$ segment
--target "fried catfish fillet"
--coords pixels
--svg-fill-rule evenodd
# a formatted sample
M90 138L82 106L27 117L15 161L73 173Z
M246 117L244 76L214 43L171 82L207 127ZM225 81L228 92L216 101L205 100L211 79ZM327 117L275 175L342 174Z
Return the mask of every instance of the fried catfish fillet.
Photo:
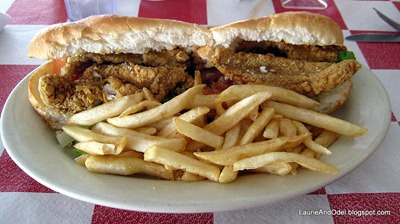
M292 90L311 97L331 90L337 86L350 79L362 66L355 60L346 60L338 63L332 62L315 62L285 58L276 56L272 54L257 54L241 52L237 53L229 49L217 48L212 55L210 62L221 72L226 76L232 78L236 84L261 84L281 87Z

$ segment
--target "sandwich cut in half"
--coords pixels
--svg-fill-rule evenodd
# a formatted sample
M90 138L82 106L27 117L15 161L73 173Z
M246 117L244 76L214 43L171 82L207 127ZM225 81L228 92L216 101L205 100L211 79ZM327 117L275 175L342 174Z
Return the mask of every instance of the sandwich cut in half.
M362 66L355 60L353 52L348 52L344 42L343 34L337 23L327 16L304 12L287 12L278 14L269 15L261 18L245 20L218 27L211 28L215 45L211 47L203 47L198 50L199 54L207 61L206 65L209 69L209 73L218 73L223 82L238 84L257 84L283 87L313 98L321 102L321 106L315 110L325 113L330 113L337 109L347 100L352 88L351 78Z
M30 42L28 56L50 61L34 72L30 79L28 90L30 103L52 129L60 129L72 115L92 108L120 97L132 94L147 88L157 100L163 102L183 92L194 85L194 73L201 74L202 82L207 85L203 90L204 94L218 93L235 84L257 84L282 87L316 99L321 102L319 112L330 113L341 106L346 100L352 88L351 77L362 67L355 59L339 60L341 54L346 54L347 50L343 43L343 35L338 25L331 19L325 16L303 12L291 12L271 15L256 19L246 20L218 27L208 28L194 24L172 20L143 18L109 15L93 16L76 22L53 25L43 30Z

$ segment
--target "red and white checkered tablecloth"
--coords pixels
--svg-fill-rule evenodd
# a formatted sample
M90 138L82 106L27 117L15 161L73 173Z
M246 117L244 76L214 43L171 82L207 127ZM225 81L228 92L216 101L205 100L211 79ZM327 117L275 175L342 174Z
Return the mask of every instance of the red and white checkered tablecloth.
M373 72L383 84L390 97L392 109L392 119L386 138L374 154L353 172L315 192L284 202L242 210L225 212L186 214L151 213L121 210L83 202L60 194L38 183L22 171L11 159L4 147L0 144L0 223L189 223L337 223L400 223L400 90L400 43L367 43L345 42L349 49L355 52L359 61ZM27 58L27 49L30 39L41 29L51 24L67 21L63 0L36 1L26 0L1 0L0 11L11 16L11 20L0 33L0 110L2 110L7 97L20 80L44 61ZM242 19L259 17L268 14L286 11L280 4L280 0L180 0L152 1L118 0L118 14L145 17L168 18L203 24L213 25L224 24ZM400 1L379 0L373 1L327 0L329 7L324 10L317 10L313 12L328 15L338 22L345 35L368 32L396 33L393 29L378 18L372 8L374 7L400 22ZM314 216L301 215L300 211L309 210L339 211L343 210L366 211L375 211L375 215L342 215L338 214ZM380 211L384 211L383 215L376 215Z

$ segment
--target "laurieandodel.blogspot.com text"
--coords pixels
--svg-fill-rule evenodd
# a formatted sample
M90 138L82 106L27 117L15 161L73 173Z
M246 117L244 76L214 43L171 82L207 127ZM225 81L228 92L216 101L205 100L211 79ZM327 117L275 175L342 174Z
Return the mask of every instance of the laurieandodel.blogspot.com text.
M299 210L298 213L301 216L333 216L337 215L342 216L389 216L391 212L392 211L386 210L338 210L334 209L330 210L325 210L319 209L321 210Z

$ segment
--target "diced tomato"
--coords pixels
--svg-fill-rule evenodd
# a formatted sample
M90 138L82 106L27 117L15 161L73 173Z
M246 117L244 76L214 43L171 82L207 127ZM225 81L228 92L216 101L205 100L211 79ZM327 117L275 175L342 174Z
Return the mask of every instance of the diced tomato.
M73 82L81 78L83 74L77 74L72 76L70 81Z
M53 72L56 74L61 74L61 68L65 66L66 62L66 58L61 58L59 59L53 59Z
M201 70L201 74L202 82L206 84L211 84L213 82L217 82L218 80L222 75L216 68L207 68L209 69L205 69Z
M224 77L220 77L220 79L216 82L214 83L213 88L214 88L219 91L221 92L228 88L229 86L233 85L233 81L229 79L224 79Z
M212 69L207 69L202 71L202 82L206 84L206 85L203 89L203 94L207 95L210 94L217 94L223 91L229 87L230 86L234 84L233 80L225 76L216 69L214 68Z

